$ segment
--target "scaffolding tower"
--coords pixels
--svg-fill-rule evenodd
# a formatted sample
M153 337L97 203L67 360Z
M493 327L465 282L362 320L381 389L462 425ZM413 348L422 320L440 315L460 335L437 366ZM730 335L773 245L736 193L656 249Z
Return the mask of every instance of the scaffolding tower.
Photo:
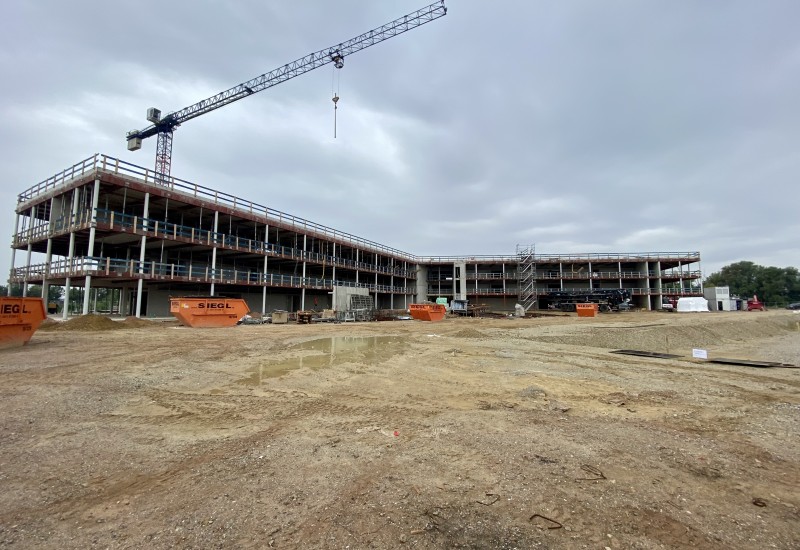
M517 268L518 282L518 296L519 302L524 308L527 311L536 305L537 296L536 291L536 274L535 251L535 245L530 245L524 246L518 244L516 248L518 264Z

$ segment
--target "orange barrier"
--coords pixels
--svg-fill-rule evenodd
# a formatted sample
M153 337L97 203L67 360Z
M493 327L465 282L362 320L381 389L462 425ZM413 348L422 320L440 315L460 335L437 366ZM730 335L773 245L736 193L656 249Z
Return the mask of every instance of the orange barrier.
M410 314L415 320L430 321L439 321L444 318L446 311L445 305L440 304L424 303L422 304L410 304L409 309Z
M46 317L44 303L41 298L25 297L0 297L0 348L21 346L27 343Z
M579 317L595 317L598 312L598 304L594 303L588 303L584 304L576 304L576 310Z
M209 297L181 297L170 299L170 313L184 325L194 328L228 327L236 325L250 310L245 301L241 299Z

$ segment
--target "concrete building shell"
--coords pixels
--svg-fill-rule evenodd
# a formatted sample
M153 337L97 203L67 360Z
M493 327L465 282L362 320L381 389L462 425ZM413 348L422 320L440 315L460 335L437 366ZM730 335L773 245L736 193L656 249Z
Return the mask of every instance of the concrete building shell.
M528 285L532 301L553 289L630 288L635 307L659 309L662 296L700 296L700 252L545 254L521 253L502 255L421 257L300 218L219 191L176 178L159 178L153 171L98 153L24 191L18 197L9 283L31 285L114 289L119 314L154 317L169 316L169 296L196 295L242 296L254 311L331 308L331 292L335 285L367 288L379 309L406 309L410 303L443 297L468 299L499 311L512 311ZM80 313L92 312L90 292L85 292ZM31 263L34 253L45 261Z

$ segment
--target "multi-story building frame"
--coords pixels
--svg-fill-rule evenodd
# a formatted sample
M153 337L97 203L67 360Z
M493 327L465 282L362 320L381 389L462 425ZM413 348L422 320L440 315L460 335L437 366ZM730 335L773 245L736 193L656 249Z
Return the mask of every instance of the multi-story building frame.
M531 247L506 256L422 257L293 216L226 193L172 177L166 180L150 170L98 153L24 191L18 196L9 283L24 285L39 284L46 288L51 285L86 289L79 313L92 312L91 289L101 288L114 290L115 310L124 315L168 316L170 295L234 295L244 297L254 311L331 308L331 293L336 285L367 288L379 309L406 309L409 303L441 297L468 299L496 310L511 311L519 300L535 308L536 298L551 289L630 288L636 306L648 309L660 308L662 295L700 295L699 253L573 254L534 254Z

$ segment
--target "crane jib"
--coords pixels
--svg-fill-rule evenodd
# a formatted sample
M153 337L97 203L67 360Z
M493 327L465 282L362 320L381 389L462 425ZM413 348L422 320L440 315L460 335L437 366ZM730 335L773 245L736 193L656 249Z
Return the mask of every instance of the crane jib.
M345 57L446 15L447 11L444 0L440 0L416 11L334 46L307 55L178 111L172 112L161 118L158 109L149 109L148 120L154 124L142 130L131 130L126 136L129 151L141 148L141 140L158 134L160 139L165 134L171 134L176 127L187 121L231 103L301 75L329 63L335 63L340 69ZM162 157L161 166L157 171L169 177L169 160L164 166ZM166 154L169 159L170 151L159 154ZM171 150L171 136L168 146ZM157 152L157 167L159 162Z

